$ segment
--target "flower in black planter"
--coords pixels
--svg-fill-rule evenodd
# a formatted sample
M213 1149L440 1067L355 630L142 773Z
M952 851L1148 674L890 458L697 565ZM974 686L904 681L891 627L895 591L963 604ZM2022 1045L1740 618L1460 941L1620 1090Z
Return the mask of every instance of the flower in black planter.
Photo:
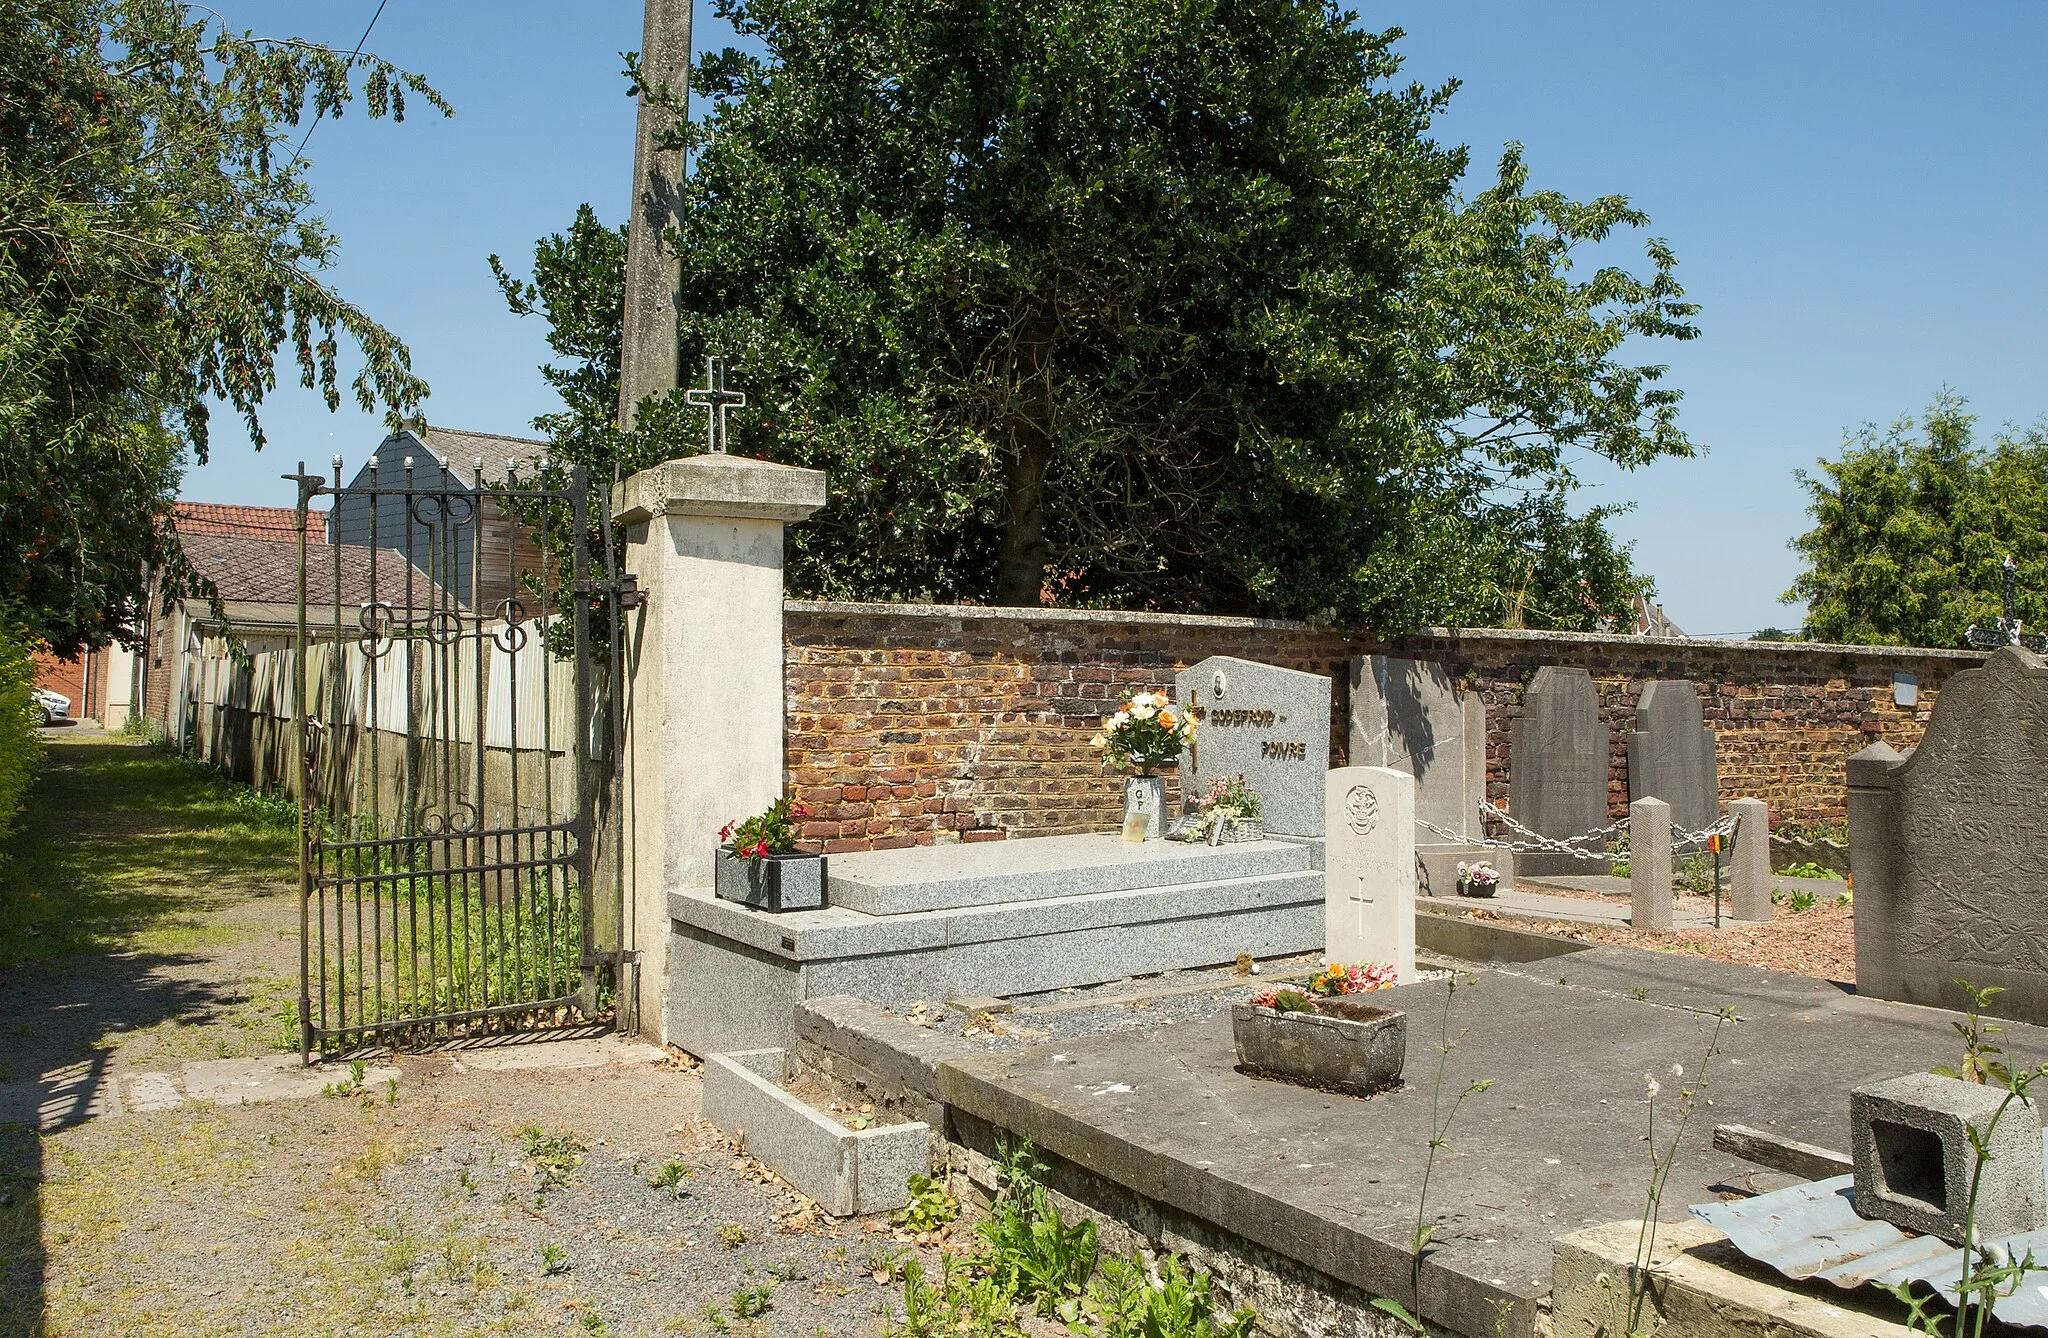
M796 821L811 815L808 806L798 800L786 796L776 800L765 812L740 820L729 821L719 832L720 842L729 843L736 858L751 861L773 855L799 854Z

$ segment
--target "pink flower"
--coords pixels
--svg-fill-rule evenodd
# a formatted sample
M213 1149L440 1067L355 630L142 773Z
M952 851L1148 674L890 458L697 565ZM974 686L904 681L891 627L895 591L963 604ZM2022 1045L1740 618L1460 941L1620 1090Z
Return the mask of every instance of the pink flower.
M722 842L729 840L737 824L737 820L732 820L725 824L719 831L719 838Z

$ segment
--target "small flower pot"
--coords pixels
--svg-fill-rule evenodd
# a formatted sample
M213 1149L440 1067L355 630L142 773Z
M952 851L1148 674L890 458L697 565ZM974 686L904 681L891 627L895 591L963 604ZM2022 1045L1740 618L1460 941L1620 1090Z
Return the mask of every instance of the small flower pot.
M1123 839L1134 843L1163 838L1166 812L1164 777L1139 776L1126 778L1122 830Z
M1398 1085L1406 1053L1406 1017L1401 1011L1369 1005L1356 997L1317 999L1317 1012L1287 1012L1246 1004L1232 1006L1234 1040L1240 1068L1256 1076L1275 1078L1321 1089L1364 1096Z
M1467 879L1460 882L1458 887L1459 895L1466 897L1491 898L1495 896L1499 886L1498 882L1480 883Z
M822 855L803 852L744 860L734 855L730 846L721 846L715 857L715 894L718 898L774 912L820 909L825 905L824 879L825 860Z

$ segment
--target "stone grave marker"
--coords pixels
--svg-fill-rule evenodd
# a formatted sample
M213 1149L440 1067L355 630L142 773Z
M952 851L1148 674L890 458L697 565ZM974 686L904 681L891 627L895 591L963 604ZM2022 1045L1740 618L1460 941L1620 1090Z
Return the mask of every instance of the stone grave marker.
M1324 775L1328 769L1331 696L1328 677L1231 657L1210 657L1181 672L1176 678L1176 698L1199 722L1194 750L1182 756L1180 776L1184 797L1204 794L1213 779L1243 774L1261 800L1265 830L1278 835L1317 837L1324 835Z
M1510 881L1514 870L1511 850L1484 844L1481 808L1486 782L1486 710L1479 693L1462 690L1439 663L1376 655L1353 658L1350 673L1349 759L1353 765L1389 767L1416 776L1417 848L1421 895L1455 895L1458 863L1490 862ZM1458 842L1421 823L1475 839Z
M2003 988L1987 1012L2048 1024L2048 832L2039 815L2048 797L2048 660L2021 648L1998 649L1982 668L1959 672L1944 685L1919 746L1905 758L1884 743L1874 744L1848 761L1849 847L1854 878L1857 992L1861 995L1954 1009L1969 1003L1957 980Z
M1653 797L1664 800L1672 808L1672 820L1684 829L1697 831L1713 824L1719 816L1716 740L1714 732L1704 726L1701 702L1691 681L1652 681L1643 689L1635 713L1636 728L1627 735L1630 799Z
M1386 766L1341 766L1325 773L1325 833L1323 837L1323 956L1349 965L1391 960L1405 984L1415 978L1415 777Z
M1514 722L1511 745L1511 816L1532 830L1552 838L1574 838L1607 825L1610 732L1600 715L1598 694L1586 669L1546 666L1538 670L1524 696L1523 715ZM1584 859L1556 852L1528 851L1518 853L1516 864L1518 874L1606 874L1612 865L1606 859ZM1590 840L1583 848L1598 849Z
M1383 767L1350 767L1326 771L1325 892L1325 954L1328 959L1351 965L1393 961L1403 984L1415 979L1415 898L1416 894L1414 825L1415 779L1406 773Z
M1351 665L1349 759L1353 765L1389 767L1416 777L1415 817L1464 835L1479 836L1479 805L1485 785L1485 707L1478 694L1462 691L1440 664L1379 655L1355 657ZM1417 838L1427 844L1447 839L1433 833Z

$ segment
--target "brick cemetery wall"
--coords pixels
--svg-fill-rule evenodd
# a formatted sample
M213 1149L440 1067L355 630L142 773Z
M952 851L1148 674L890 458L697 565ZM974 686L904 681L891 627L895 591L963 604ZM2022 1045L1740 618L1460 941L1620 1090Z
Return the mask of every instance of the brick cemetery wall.
M1231 655L1329 676L1332 682L1331 766L1348 763L1349 662L1355 654L1384 653L1436 661L1487 704L1487 796L1511 808L1509 742L1528 682L1543 664L1587 669L1614 739L1609 771L1609 813L1623 816L1629 799L1626 743L1641 690L1654 679L1688 679L1697 686L1706 726L1719 734L1720 798L1759 797L1770 803L1774 825L1839 821L1843 815L1843 765L1848 756L1879 739L1901 749L1916 743L1946 677L1983 661L1980 652L1666 639L1482 629L1439 630L1382 643L1293 622L1127 612L790 601L786 607L787 768L791 785L814 809L806 835L833 851L1114 829L1122 794L1087 743L1125 688L1171 689L1176 672L1210 655ZM1893 705L1893 674L1917 676L1917 706Z

